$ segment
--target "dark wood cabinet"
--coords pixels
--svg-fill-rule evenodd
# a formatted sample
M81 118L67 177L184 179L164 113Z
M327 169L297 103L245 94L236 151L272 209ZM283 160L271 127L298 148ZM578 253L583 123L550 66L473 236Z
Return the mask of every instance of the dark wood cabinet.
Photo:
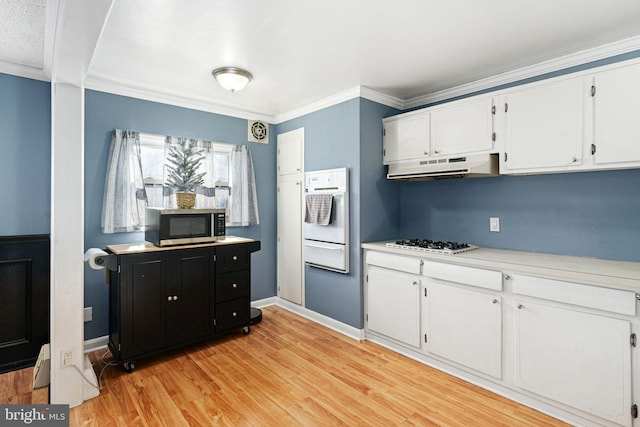
M250 316L250 261L252 252L259 250L261 242L247 241L246 243L202 245L194 248L177 247L170 249L157 250L150 248L139 253L114 253L117 258L117 270L110 273L110 324L109 347L116 360L124 363L125 370L130 371L134 368L134 361L138 359L239 329L249 334Z

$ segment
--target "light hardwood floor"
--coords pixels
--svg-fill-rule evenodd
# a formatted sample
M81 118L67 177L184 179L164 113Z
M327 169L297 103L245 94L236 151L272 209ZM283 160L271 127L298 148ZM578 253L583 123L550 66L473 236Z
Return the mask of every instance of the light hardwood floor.
M71 426L206 426L217 425L240 426L325 426L329 425L398 426L559 426L564 424L541 413L419 363L369 342L358 342L277 307L263 308L263 319L246 337L240 333L156 357L139 360L133 373L127 374L118 366L108 366L103 376L104 387L99 396L70 411ZM0 376L0 403L46 403L46 393L39 390L31 392L31 369ZM90 355L98 375L103 366L99 359L105 351L97 351Z

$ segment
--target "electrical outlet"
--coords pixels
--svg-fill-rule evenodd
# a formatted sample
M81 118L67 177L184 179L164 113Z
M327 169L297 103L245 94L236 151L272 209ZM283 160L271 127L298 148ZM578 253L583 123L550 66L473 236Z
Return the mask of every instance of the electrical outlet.
M84 310L84 322L88 322L92 321L92 307L85 307Z
M62 368L69 367L73 365L73 351L70 349L66 350L61 351L61 366Z
M493 232L500 232L500 221L498 217L490 217L490 231Z

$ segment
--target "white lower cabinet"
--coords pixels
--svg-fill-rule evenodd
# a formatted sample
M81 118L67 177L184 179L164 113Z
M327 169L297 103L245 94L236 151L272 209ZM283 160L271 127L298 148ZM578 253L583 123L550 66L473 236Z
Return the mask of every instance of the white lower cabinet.
M457 376L490 389L499 388L504 395L579 425L640 426L636 413L640 386L636 370L640 369L640 357L634 347L640 324L637 313L639 297L633 289L625 290L527 274L517 271L501 271L412 256L405 256L377 251L365 251L366 334L391 348L404 347L402 351L427 364L453 372Z
M516 387L600 417L622 425L631 426L631 369L630 322L623 320L583 312L540 302L516 300L515 319Z
M424 282L422 319L423 329L423 349L429 354L440 357L499 379L501 375L501 354L502 344L501 339L502 329L501 296L453 286L443 281L427 278Z
M411 346L419 348L420 344L420 297L419 297L421 277L403 272L370 265L367 270L368 281L367 286L367 330L378 333Z

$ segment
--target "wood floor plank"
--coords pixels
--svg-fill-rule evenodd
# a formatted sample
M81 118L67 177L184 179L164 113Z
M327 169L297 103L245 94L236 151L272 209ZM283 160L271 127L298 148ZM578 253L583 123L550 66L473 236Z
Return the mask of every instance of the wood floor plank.
M128 374L119 366L107 366L102 377L104 387L99 396L70 411L70 426L135 426L144 427L167 426L340 426L564 426L562 422L367 341L359 342L323 327L278 307L263 308L263 322L253 326L250 335L234 334L161 355L137 361L135 370ZM46 389L31 391L31 369L0 375L0 403L36 403L47 396ZM104 367L103 350L89 354L97 376Z

